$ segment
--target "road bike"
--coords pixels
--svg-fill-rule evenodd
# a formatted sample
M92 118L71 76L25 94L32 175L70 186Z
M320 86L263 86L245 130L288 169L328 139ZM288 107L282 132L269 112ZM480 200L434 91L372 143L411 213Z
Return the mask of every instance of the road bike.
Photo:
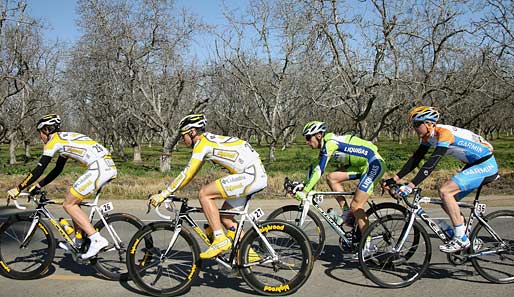
M104 237L109 241L109 245L96 256L87 260L82 260L79 256L87 250L90 242L85 234L81 245L77 246L70 236L47 207L49 205L62 204L62 201L48 199L46 191L40 191L32 195L28 193L20 193L19 198L27 197L29 202L33 202L37 208L30 214L24 213L12 215L0 227L0 271L4 276L15 279L24 280L39 278L45 276L55 256L57 243L52 228L58 232L67 244L70 254L78 264L90 264L95 267L97 271L109 279L114 280L125 280L128 276L125 260L126 256L126 249L128 241L136 231L143 228L144 223L135 216L125 213L109 213L114 209L111 201L98 207L98 201L101 194L101 188L96 193L95 199L91 202L81 202L80 206L91 208L89 219L93 224L95 213L99 218L94 227ZM21 206L18 201L14 200L15 207L24 211L26 206Z
M260 222L259 220L264 214L260 207L249 215L249 196L243 210L219 210L221 215L236 215L241 217L236 230L232 250L213 259L225 272L238 272L248 285L260 295L287 295L295 292L306 282L313 268L313 259L311 247L305 234L297 227L287 222L276 220ZM185 221L208 246L212 243L190 214L203 212L201 208L188 206L188 199L170 196L160 205L173 214L169 216L160 212L159 207L155 208L157 215L166 220L149 224L143 229L135 234L129 244L127 255L127 264L131 278L138 287L146 292L155 296L173 296L185 293L197 278L201 269L200 247L191 230L183 225ZM249 228L243 232L245 223L249 223Z
M425 223L443 243L448 243L452 237L438 225L424 210L421 205L426 203L441 205L441 200L437 198L423 197L421 193L421 188L414 188L412 203L406 196L402 199L407 206L408 213L406 217L392 216L387 216L372 224L367 228L363 235L371 237L371 244L366 247L362 241L359 247L359 261L365 275L376 284L383 287L392 288L404 287L413 283L421 277L427 269L431 259L432 251L429 235L418 219ZM478 188L473 204L458 202L461 209L470 209L470 214L466 221L466 233L470 240L471 244L469 248L455 253L448 253L447 258L451 264L460 265L470 261L477 272L486 279L495 283L514 283L514 210L500 210L485 214L487 208L485 204L479 202L479 197L483 184ZM391 186L389 191L392 196L399 199L396 193L399 185Z
M339 247L346 253L356 253L361 236L360 231L356 224L349 227L343 224L338 225L330 215L322 208L321 204L326 196L353 196L356 192L310 192L308 196L298 204L284 206L273 211L268 217L268 219L279 219L291 222L300 227L308 237L311 243L315 259L317 259L323 251L325 243L325 228L322 219L339 235ZM405 208L397 203L387 202L377 204L370 198L367 203L369 207L366 212L366 216L373 221L381 218L389 214L393 214L406 215L407 211ZM300 183L292 181L285 177L284 188L287 193L293 195L302 188ZM321 220L316 213L321 215Z

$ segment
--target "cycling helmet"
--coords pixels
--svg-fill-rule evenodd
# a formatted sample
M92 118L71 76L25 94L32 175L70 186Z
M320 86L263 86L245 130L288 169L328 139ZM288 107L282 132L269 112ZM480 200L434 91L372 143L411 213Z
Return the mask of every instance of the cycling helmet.
M304 136L312 135L316 134L320 132L324 134L326 132L327 128L327 124L323 122L319 121L311 121L304 126L303 133Z
M179 125L179 129L181 133L185 133L189 131L193 128L204 130L205 130L206 123L206 119L204 115L205 114L193 114L185 117L180 121Z
M49 128L45 131L48 135L54 133L60 130L61 120L60 116L56 114L49 114L44 116L37 122L37 123L36 127L38 131L46 127Z
M409 115L409 119L414 122L418 122L427 121L436 122L439 120L440 114L435 108L427 106L420 106L411 110L411 111Z

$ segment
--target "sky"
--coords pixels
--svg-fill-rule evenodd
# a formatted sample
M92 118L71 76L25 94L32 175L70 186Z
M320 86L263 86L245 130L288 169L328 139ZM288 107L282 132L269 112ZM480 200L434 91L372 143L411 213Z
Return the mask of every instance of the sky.
M45 39L50 42L58 40L71 45L80 38L81 33L76 24L77 18L76 10L77 6L75 0L27 0L27 9L29 14L34 17L43 21L46 29L44 31ZM202 0L176 0L176 4L177 8L185 7L193 14L199 17L206 23L212 25L224 25L224 20L222 13L222 2L229 6L230 9L243 8L247 2L239 0ZM193 51L200 60L207 58L208 52L212 49L208 42L204 41L211 37L207 36L200 36L193 43Z

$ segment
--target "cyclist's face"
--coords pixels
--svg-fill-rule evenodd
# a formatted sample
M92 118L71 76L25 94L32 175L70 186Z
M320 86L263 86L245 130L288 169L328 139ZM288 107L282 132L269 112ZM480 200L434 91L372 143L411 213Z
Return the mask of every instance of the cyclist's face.
M320 146L320 139L318 138L319 132L318 134L312 135L307 135L305 138L306 142L312 149L319 148Z
M190 133L185 133L187 134L183 134L182 137L183 140L186 145L186 146L191 147L192 143L192 140L189 134Z
M414 129L417 135L421 138L428 134L429 132L429 128L431 127L431 123L424 121L426 122L417 122L417 121L412 123Z
M49 136L44 133L40 130L38 130L39 135L43 143L46 144L48 142Z

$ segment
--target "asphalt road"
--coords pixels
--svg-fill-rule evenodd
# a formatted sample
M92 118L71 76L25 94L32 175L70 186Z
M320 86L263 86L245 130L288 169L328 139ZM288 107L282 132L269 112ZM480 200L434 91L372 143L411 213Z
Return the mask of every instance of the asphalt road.
M502 285L490 283L475 272L471 264L453 266L447 262L445 254L437 250L439 243L437 239L432 240L433 253L431 264L424 277L409 287L400 289L386 289L380 288L366 278L358 268L358 262L351 260L349 255L343 255L338 247L336 235L332 230L327 230L327 243L320 259L315 263L313 271L308 281L294 296L430 296L513 296L514 284ZM59 250L56 254L52 268L45 277L37 280L23 281L13 280L0 276L0 296L133 296L146 295L131 282L116 282L103 279L92 267L75 263L70 256ZM213 261L206 261L198 279L187 296L244 296L255 295L239 276L228 276L218 271L218 265ZM148 222L159 219L155 213L144 214L145 207L144 201L114 200L115 212L129 212ZM488 211L504 208L514 209L514 197L490 197L482 199L488 206ZM266 214L283 205L295 203L294 200L254 200L250 208L254 209L260 206ZM433 217L444 217L440 208L428 208L428 213ZM0 208L0 219L16 211L10 208ZM60 206L54 206L50 209L54 211L56 216L65 216ZM334 206L333 201L325 201L324 207Z

